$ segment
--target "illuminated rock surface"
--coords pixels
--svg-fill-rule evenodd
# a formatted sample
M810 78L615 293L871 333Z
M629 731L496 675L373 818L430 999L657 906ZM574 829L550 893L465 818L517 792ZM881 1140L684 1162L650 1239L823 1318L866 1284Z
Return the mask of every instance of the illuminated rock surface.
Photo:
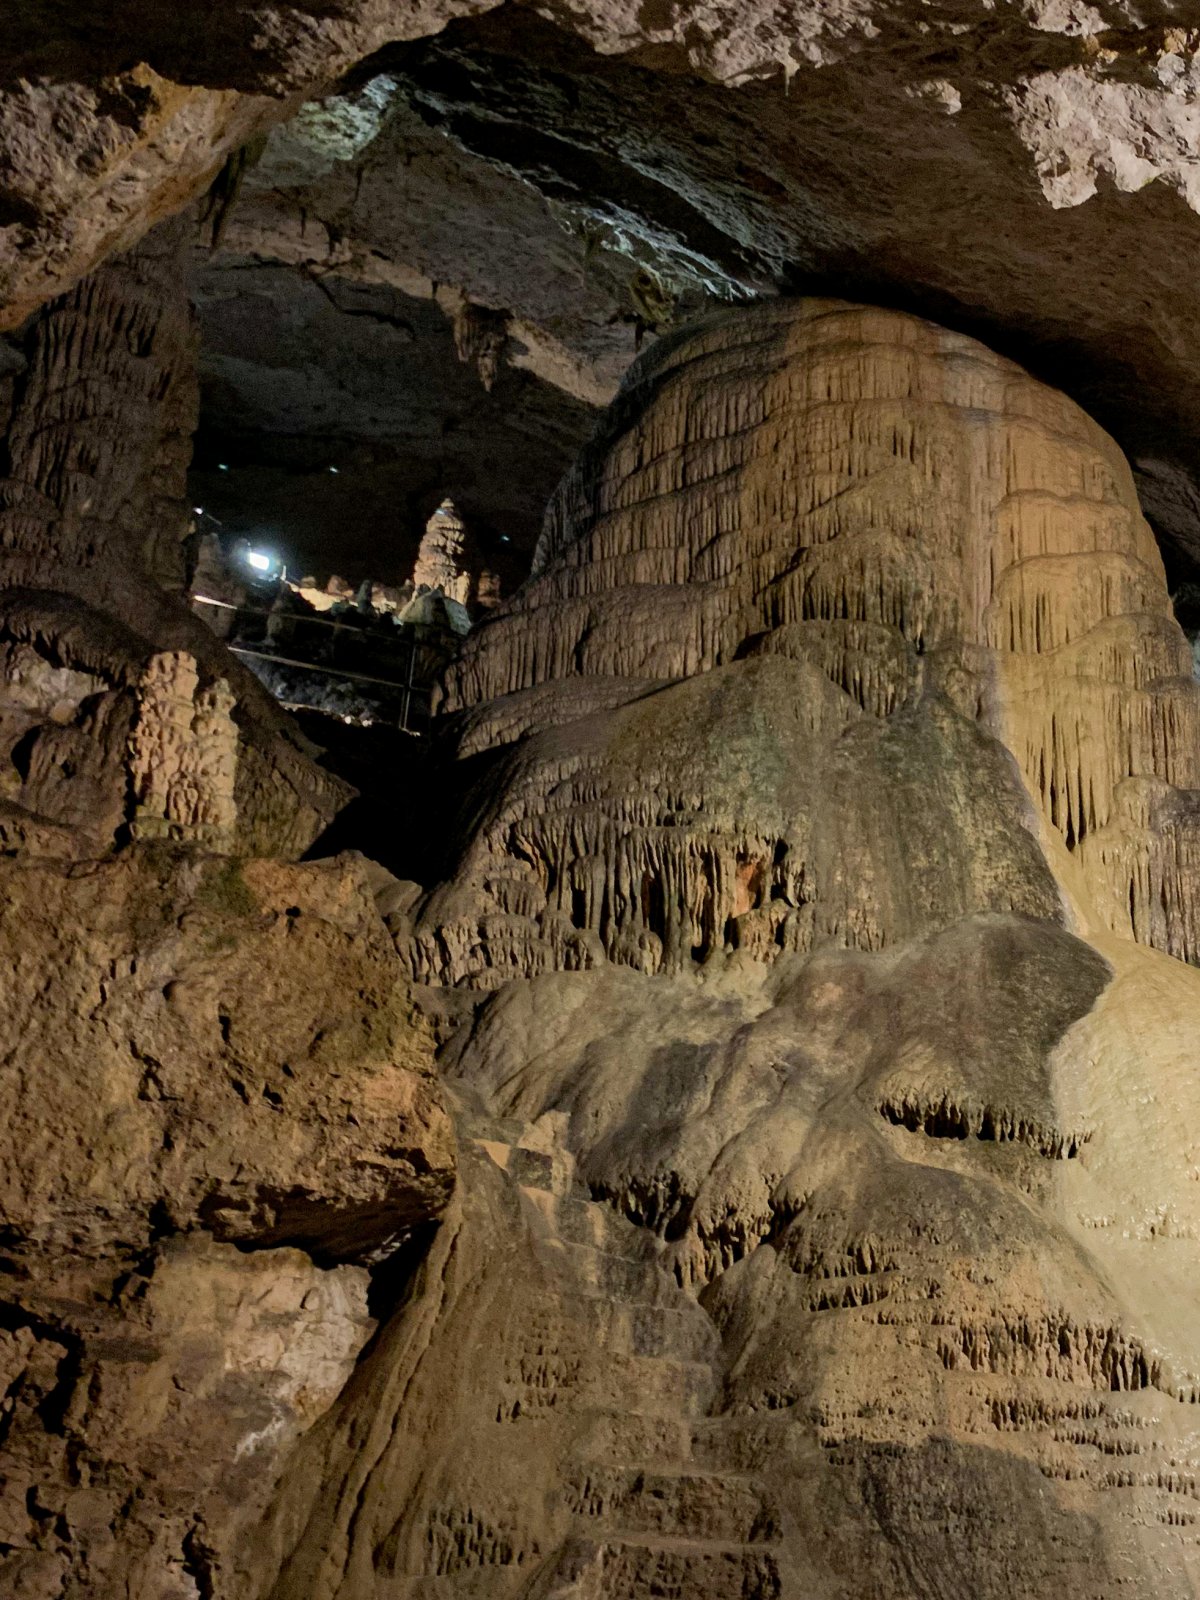
M1198 1591L1199 689L1168 595L1200 560L1197 31L1183 0L721 3L602 0L54 5L15 0L0 73L0 963L5 976L0 1066L0 1593L16 1600L966 1600L1184 1600ZM437 764L409 763L390 793L409 882L345 852L348 787L183 602L197 531L297 529L297 570L400 583L432 509L449 496L479 550L431 540L426 581L479 610L444 686ZM601 412L600 429L556 495L534 558L544 500Z
M1200 1004L1185 909L1196 900L1185 849L1198 696L1126 465L1108 438L1073 405L969 340L896 314L811 300L732 314L657 346L636 371L551 511L532 584L475 633L448 687L474 775L457 875L388 920L420 978L490 995L443 1053L468 1146L456 1198L409 1295L338 1401L300 1443L239 1585L254 1595L771 1596L1188 1596L1195 1588L1197 1346L1194 1039Z

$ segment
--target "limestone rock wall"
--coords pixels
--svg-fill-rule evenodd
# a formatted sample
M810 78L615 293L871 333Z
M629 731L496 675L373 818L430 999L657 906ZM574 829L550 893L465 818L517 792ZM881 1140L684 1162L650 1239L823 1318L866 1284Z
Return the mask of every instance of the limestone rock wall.
M194 333L183 274L184 230L170 227L48 305L23 332L23 366L5 390L0 492L0 936L3 1129L0 1144L0 1592L17 1600L207 1600L233 1593L230 1562L265 1506L290 1449L337 1398L379 1321L379 1271L394 1276L446 1207L454 1184L455 1136L433 1073L431 1034L413 1013L404 976L373 898L381 879L357 856L293 865L347 797L260 687L182 603L191 520L182 501L195 412Z
M1200 381L1190 333L1197 306L1176 264L1196 251L1196 22L1184 0L1134 6L1123 0L933 7L897 0L729 6L694 0L646 11L620 0L494 4L489 0L345 0L337 6L232 0L182 16L144 0L80 19L69 9L16 0L0 80L0 321L11 327L209 187L229 157L318 95L290 143L291 182L268 182L241 251L346 277L337 299L353 306L371 283L447 290L514 331L506 357L542 374L557 391L564 453L579 435L567 394L607 397L640 332L671 318L697 290L731 298L803 284L914 307L986 335L1012 338L1121 433L1163 524L1196 557L1195 457ZM408 131L362 155L375 110L395 95L421 143L416 161ZM537 470L507 502L523 535L544 481ZM244 393L287 395L269 361L260 362ZM544 411L510 435L537 449ZM306 281L297 273L277 297L290 305ZM414 307L400 292L386 309L406 318ZM462 399L443 392L442 413L457 414ZM953 228L942 226L945 196L953 196Z
M24 335L25 366L14 389L0 488L0 639L10 666L0 704L5 769L0 779L13 833L45 850L100 849L149 813L186 835L259 853L299 854L347 799L347 787L319 769L260 685L208 632L178 598L187 583L192 516L186 502L186 475L196 418L195 331L183 272L187 230L173 223L42 310ZM172 736L171 699L194 706ZM150 803L146 783L175 787ZM181 739L191 754L167 750Z
M443 1066L468 1108L459 1119L476 1146L462 1165L459 1198L408 1300L331 1411L290 1458L262 1534L244 1550L250 1594L323 1593L340 1600L436 1585L448 1595L690 1597L1012 1596L1040 1600L1058 1585L1086 1595L1189 1596L1196 1582L1194 1411L1200 1389L1190 1276L1197 1246L1189 1125L1195 1094L1189 1043L1200 1003L1194 971L1159 953L1113 939L1101 953L1048 922L989 913L880 954L834 950L762 964L709 962L704 981L603 968L508 983L451 1045Z
M230 859L158 843L72 874L42 860L5 860L0 943L6 976L0 1350L3 1372L0 1587L7 1596L188 1597L233 1593L226 1574L292 1443L335 1400L376 1323L368 1302L368 1270L441 1213L454 1181L454 1136L432 1073L432 1044L396 986L396 965L360 860L295 866Z

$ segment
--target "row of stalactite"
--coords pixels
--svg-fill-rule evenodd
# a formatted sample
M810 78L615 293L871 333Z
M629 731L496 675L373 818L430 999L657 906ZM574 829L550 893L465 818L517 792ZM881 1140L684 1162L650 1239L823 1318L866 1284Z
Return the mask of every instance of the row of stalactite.
M1193 828L1187 807L1163 807L1141 824L1115 798L1141 779L1181 792L1200 787L1200 692L1191 679L1190 651L1171 616L1160 559L1119 450L1070 402L971 342L908 318L814 302L805 307L760 307L637 369L607 439L592 447L552 504L532 585L473 636L446 683L445 709L456 712L555 682L677 682L747 656L779 655L817 667L860 713L887 718L910 706L928 682L924 657L956 658L968 687L959 700L1013 751L1033 800L1082 865L1113 927L1192 959L1200 947L1189 920ZM729 882L736 858L702 840L654 855L629 810L598 794L595 807L628 832L608 856L603 894L585 883L553 908L616 959L637 898L624 883L652 870L671 916L637 923L647 940L640 959L670 963L713 946L730 916ZM546 811L540 857L556 885L585 872L587 850ZM806 934L774 923L750 942L776 949ZM471 748L487 745L488 716L475 712ZM557 696L554 721L569 721L569 695ZM513 720L499 713L490 726L501 742ZM826 918L850 938L845 907Z

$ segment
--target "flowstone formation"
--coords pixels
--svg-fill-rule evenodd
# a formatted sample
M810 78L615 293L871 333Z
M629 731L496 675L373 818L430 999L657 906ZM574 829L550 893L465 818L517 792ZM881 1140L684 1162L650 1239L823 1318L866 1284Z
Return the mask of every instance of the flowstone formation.
M194 333L182 271L183 231L169 227L46 306L26 328L0 391L0 1096L0 1591L7 1600L197 1600L226 1595L229 1555L263 1511L290 1447L338 1396L389 1303L389 1284L449 1203L456 1164L454 1133L433 1070L433 1038L414 1010L375 896L395 887L357 854L297 862L352 791L322 768L267 694L183 602L192 518L182 503L195 406Z
M417 933L417 970L453 982L612 958L651 972L729 948L769 955L834 941L872 950L938 926L963 907L1051 915L1056 896L1034 842L1036 814L1044 846L1105 926L1191 958L1192 789L1200 785L1200 705L1187 644L1172 617L1158 552L1117 449L1078 408L977 344L911 318L817 301L761 307L664 346L641 366L551 507L530 586L472 637L446 683L445 710L465 714L464 752L501 751L503 763L453 886L433 899ZM1032 812L1002 745L1016 757Z
M300 854L348 799L348 786L318 768L308 747L250 673L221 647L180 598L190 579L192 514L185 504L187 469L196 417L195 331L183 274L187 229L171 223L43 309L24 331L13 377L0 387L3 462L0 495L0 837L42 855L88 856L153 823L164 837L233 846L251 853Z
M395 894L387 923L441 1028L465 1146L457 1194L398 1315L383 1329L338 1401L296 1445L260 1534L237 1553L234 1592L266 1600L402 1596L739 1598L1190 1596L1197 1587L1198 1437L1196 1039L1200 1000L1190 913L1198 690L1125 462L1109 438L1070 402L972 341L900 314L811 299L757 306L663 340L640 362L550 511L532 582L473 633L445 688L465 784L459 864L445 885Z

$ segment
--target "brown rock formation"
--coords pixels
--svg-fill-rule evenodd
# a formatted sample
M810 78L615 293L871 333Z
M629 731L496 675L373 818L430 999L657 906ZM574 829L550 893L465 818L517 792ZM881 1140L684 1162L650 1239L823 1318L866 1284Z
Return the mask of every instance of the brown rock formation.
M1184 1599L1200 1590L1195 1039L1200 1020L1198 689L1124 455L1075 400L1117 431L1176 555L1198 555L1196 290L1198 41L1181 0L641 4L641 0L393 0L76 8L16 1L0 82L0 325L24 330L0 352L0 848L5 1132L0 1138L0 1592L24 1600L808 1600ZM182 233L146 233L312 92L325 97L272 144L204 277L210 385L231 424L289 433L305 466L333 427L371 451L404 440L375 489L392 529L451 492L506 579L552 472L648 334L658 335L553 505L530 586L483 621L445 681L458 856L444 883L395 883L353 857L295 865L346 796L178 599L189 560L182 476L195 415L194 328L181 288ZM960 331L826 299L773 303L676 331L697 304L802 288L924 310ZM453 1195L454 1140L408 980L446 1043L441 1065L466 1149ZM457 601L466 568L455 532L426 550L430 587ZM992 335L1073 400L963 335Z
M1200 975L1155 944L1187 954L1193 886L1176 822L1190 813L1196 689L1124 463L1108 438L1070 403L970 341L896 314L807 300L713 320L647 356L551 512L533 583L475 633L447 685L465 754L487 766L467 803L459 871L420 906L397 901L390 924L421 975L493 996L455 1036L444 1059L477 1149L411 1296L331 1411L300 1441L240 1582L258 1597L404 1595L754 1597L1192 1595L1199 1577L1191 1532L1200 1347L1196 1343L1192 1032L1200 1019Z
M434 590L464 607L471 599L473 576L467 564L467 531L451 499L444 499L428 520L413 569L412 584L417 591Z
M418 5L371 0L330 10L306 1L281 7L237 0L186 15L145 0L95 18L20 0L11 17L0 84L0 128L3 132L0 291L3 326L17 325L43 301L67 289L111 252L129 249L153 225L203 191L232 154L387 41L424 36L491 0L424 0Z
M588 428L578 403L604 404L636 350L638 329L692 316L707 302L796 289L907 308L993 343L1072 396L1112 432L1133 462L1157 531L1168 530L1174 553L1200 550L1192 465L1200 432L1192 283L1176 266L1196 253L1195 23L1183 1L930 6L896 0L726 8L701 0L651 8L592 0L587 3L494 6L366 63L350 85L281 131L251 179L227 237L230 253L209 262L201 281L213 430L228 426L228 409L270 439L271 411L328 440L330 416L354 412L368 431L381 389L390 391L387 422L410 406L454 421L447 436L423 442L379 472L380 527L397 492L450 492L479 529L490 524L531 543L546 497ZM509 343L490 407L457 368L439 316L463 300L509 311ZM296 385L267 340L248 344L233 292L271 302L277 337L306 348L309 384ZM369 92L379 113L377 132L353 151L329 132L353 123ZM426 471L425 452L440 455L452 472ZM480 471L496 452L510 470Z
M470 712L466 750L534 734L513 748L453 890L434 898L416 957L420 972L510 973L592 962L598 952L650 971L722 949L806 950L830 941L872 949L945 922L958 908L1046 912L1057 891L1034 894L1033 839L1006 756L976 731L976 721L1011 749L1044 822L1070 851L1095 922L1191 958L1188 790L1200 787L1200 694L1191 678L1189 649L1171 615L1159 557L1120 454L1077 408L976 344L913 319L815 301L759 307L657 352L635 371L618 405L552 506L531 586L475 633L447 678L446 709ZM958 789L948 812L932 819L927 798L933 772ZM927 869L942 854L956 865L948 878Z
M16 389L6 439L6 475L0 483L0 638L8 685L0 694L7 832L47 847L57 825L74 829L71 849L100 850L128 824L157 818L177 837L215 838L255 852L300 853L346 800L346 787L318 769L268 697L178 598L188 579L185 540L192 522L183 502L195 409L194 330L183 275L184 230L172 225L44 309L25 334L26 368Z
M372 1328L365 1270L442 1210L453 1179L453 1137L430 1072L430 1046L397 991L395 964L360 863L349 860L297 867L157 849L70 871L27 859L4 862L0 954L7 975L3 1059L5 1118L0 1206L5 1262L0 1322L5 1382L0 1590L15 1597L223 1595L230 1552L266 1497L289 1445L336 1397Z

